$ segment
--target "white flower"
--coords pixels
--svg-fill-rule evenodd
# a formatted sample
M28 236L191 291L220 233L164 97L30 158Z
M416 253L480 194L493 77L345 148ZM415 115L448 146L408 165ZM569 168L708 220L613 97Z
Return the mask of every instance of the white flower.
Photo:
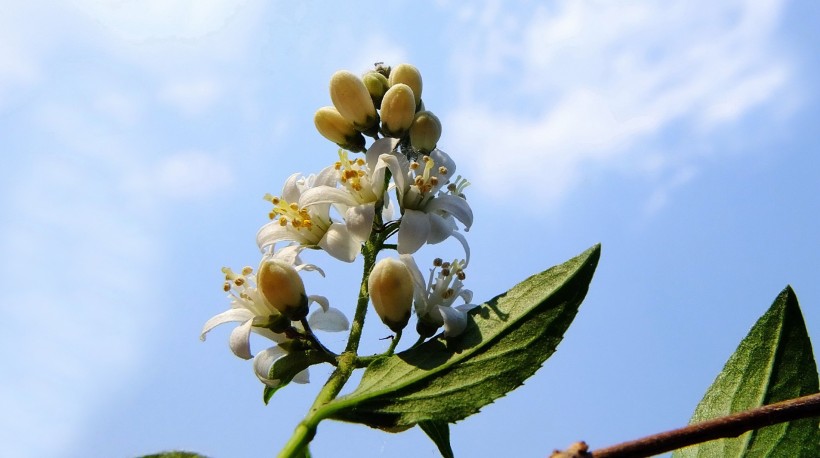
M443 337L453 337L459 335L465 330L468 323L467 312L478 305L469 303L472 299L472 291L463 288L465 260L455 260L449 263L436 258L426 283L420 270L411 255L403 254L399 257L409 269L413 278L415 298L415 307L419 320L417 328L420 334L425 337L430 337L439 327L444 326ZM460 297L465 303L453 308L453 303Z
M321 248L337 259L351 263L360 251L360 241L353 237L345 223L333 222L329 215L330 203L313 203L309 208L302 199L310 188L336 185L336 172L331 166L316 175L301 178L299 172L290 176L286 181L280 196L265 196L274 206L269 215L272 221L263 226L257 233L257 243L262 250L271 249L279 241L294 241L306 247Z
M350 160L346 151L339 150L339 161L332 166L336 173L336 181L329 185L318 185L306 190L299 201L307 208L330 204L335 205L338 211L342 214L349 232L359 242L365 241L369 238L375 216L375 204L381 200L384 204L383 215L387 220L393 216L386 193L385 178L385 166L378 167L380 155L391 153L399 140L390 138L383 138L376 141L367 151L364 159ZM342 187L337 187L337 183Z
M467 182L463 180L459 183L450 183L444 191L440 189L448 183L455 170L455 163L447 154L438 149L434 149L429 156L421 156L421 162L409 162L403 155L394 153L380 156L380 163L389 168L395 180L399 204L402 210L402 216L398 236L398 253L403 254L413 254L425 243L436 244L453 235L462 243L469 261L469 247L465 239L458 231L454 218L463 223L467 231L472 224L473 216L471 208L461 193Z
M226 279L224 290L229 293L230 309L214 316L205 323L200 336L200 340L205 340L206 334L220 324L231 322L241 323L230 334L229 345L233 353L240 358L248 359L252 357L249 340L251 332L255 332L278 343L283 343L289 340L284 334L275 332L269 328L274 327L277 323L281 326L284 320L284 327L292 324L278 310L267 301L257 287L257 279L251 267L244 267L239 275L228 268L222 268ZM349 325L348 320L340 310L330 307L326 297L311 294L308 298L309 303L316 302L321 307L313 313L308 321L312 328L328 331L339 331L347 329ZM322 273L321 269L311 264L302 264L297 253L303 247L289 246L263 259L262 264L271 259L292 263L294 270L315 270ZM297 329L302 326L298 323L293 323Z

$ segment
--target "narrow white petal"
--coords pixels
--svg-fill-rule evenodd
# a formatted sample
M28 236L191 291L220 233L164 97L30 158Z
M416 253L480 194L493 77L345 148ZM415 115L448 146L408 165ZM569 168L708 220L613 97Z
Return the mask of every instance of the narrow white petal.
M327 298L323 296L319 295L310 295L308 296L309 304L314 302L319 304L322 309L322 310L327 311L329 307L329 302Z
M466 268L469 264L470 258L470 248L465 236L459 232L455 231L450 235L457 239L462 245L465 251L465 262L462 268Z
M443 319L444 335L446 337L453 337L461 334L466 329L468 321L466 312L449 307L439 306L438 308L441 313Z
M384 154L390 154L395 148L399 141L399 139L387 137L375 141L365 154L366 163L370 170L375 170L377 164L380 156Z
M349 329L349 322L346 316L338 309L331 307L325 311L320 309L312 313L308 321L311 327L316 330L320 330L330 332L339 332Z
M313 187L322 186L328 186L335 187L338 175L338 172L333 165L324 168L316 177L312 185Z
M473 292L468 289L464 289L459 292L458 296L462 298L465 302L465 303L469 303L471 302L473 297Z
M274 388L280 384L279 380L269 378L271 369L276 361L277 360L286 354L286 351L277 345L269 348L261 352L254 357L253 365L256 376L265 384Z
M387 192L384 192L383 202L384 202L382 213L382 217L383 221L389 221L393 220L394 214L395 213L394 209L395 205L392 202Z
M310 381L309 375L309 371L307 368L295 375L292 380L294 383L305 384L309 383Z
M298 201L301 191L298 185L298 182L301 174L297 172L288 177L283 187L282 193L280 197L289 203L294 203Z
M229 344L230 348L235 355L243 359L250 359L252 356L250 350L249 338L253 321L254 320L249 320L237 327L231 332L229 339Z
M327 232L319 242L319 246L332 256L337 259L347 262L352 262L361 249L361 243L354 238L344 224L338 223L333 223L329 228Z
M268 223L261 227L258 232L256 238L260 250L264 250L278 242L283 241L298 240L291 231L289 231L287 226L281 226L277 219Z
M319 186L307 190L303 193L299 201L299 207L308 207L320 204L341 204L349 206L353 206L359 203L347 190L328 186Z
M211 331L215 327L221 324L229 322L244 322L253 319L254 315L250 310L242 308L238 308L236 309L230 309L218 314L206 321L201 332L200 339L204 341L207 333Z
M425 208L426 211L432 213L432 212L441 211L452 215L464 224L466 229L470 228L473 222L473 213L466 199L453 195L448 194L444 195L440 195L429 201Z
M404 195L410 185L409 180L407 175L409 170L409 164L406 158L393 154L384 154L379 157L377 168L387 167L391 173L396 186L399 202L403 201Z
M456 166L455 162L448 154L437 148L430 153L430 157L434 160L435 168L433 172L436 176L440 178L438 186L434 189L437 189L444 185L451 177L455 176ZM444 167L448 170L446 175L442 175L438 173L439 167Z
M347 226L350 232L358 241L363 242L369 238L372 228L375 215L375 207L373 203L351 206L345 213L344 218Z
M414 291L415 307L417 315L426 315L428 312L428 304L426 290L427 289L424 277L419 268L412 255L408 254L401 254L399 257L400 261L406 265L411 274L414 285Z
M400 254L411 254L417 251L428 239L430 232L430 221L426 213L416 210L406 209L401 221L398 234L398 244L397 249Z
M436 244L445 240L453 233L455 228L452 218L446 218L436 214L430 213L428 215L431 225L431 230L426 243L432 244Z

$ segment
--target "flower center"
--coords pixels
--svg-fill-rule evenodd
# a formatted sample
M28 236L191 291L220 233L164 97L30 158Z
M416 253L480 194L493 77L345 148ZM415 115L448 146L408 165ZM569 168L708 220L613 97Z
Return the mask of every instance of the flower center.
M280 197L265 194L264 199L272 203L274 208L269 212L269 218L273 220L278 218L279 224L284 227L290 224L294 229L301 230L311 231L316 225L308 209L304 207L300 208L296 203L290 203Z
M251 311L255 316L269 316L275 314L279 311L271 310L265 303L257 289L256 282L256 277L251 267L244 267L239 274L227 267L223 267L222 271L225 275L225 281L223 285L223 290L231 296L236 304Z
M377 196L372 192L372 186L368 168L364 159L360 158L353 160L349 159L347 151L340 149L338 153L340 160L335 163L334 167L338 172L338 180L360 203L371 202L377 200Z
M452 303L460 292L463 286L461 282L467 277L463 269L466 263L462 260L454 260L451 262L443 262L441 258L436 258L433 262L434 267L431 271L428 288L428 291L431 299L436 298L436 302L444 305L448 305ZM438 275L435 274L438 269Z

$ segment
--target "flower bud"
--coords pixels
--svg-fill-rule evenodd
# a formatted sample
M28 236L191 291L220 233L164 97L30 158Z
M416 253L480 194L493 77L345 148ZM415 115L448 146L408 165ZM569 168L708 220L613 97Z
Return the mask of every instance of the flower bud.
M440 121L434 114L428 111L421 111L415 115L413 122L410 127L409 131L410 141L413 148L422 153L427 154L435 148L437 143L441 136L442 128Z
M419 70L415 67L409 64L400 64L391 70L389 80L390 86L398 84L406 84L412 89L416 106L420 104L422 92L422 79Z
M330 83L330 94L333 104L340 114L354 125L359 131L366 131L377 123L378 117L369 93L363 82L357 76L350 72L341 70L333 74Z
M388 79L382 74L376 71L372 71L365 74L363 78L363 82L367 89L376 108L380 108L383 97L389 86Z
M321 107L316 113L314 117L314 122L317 129L321 135L345 149L356 152L360 152L365 151L365 141L364 137L360 132L356 130L352 123L343 117L335 107Z
M390 89L386 92L382 101L381 108L382 132L386 136L397 138L401 138L413 122L415 111L415 104L413 90L406 84L399 83L390 87Z
M291 264L279 259L270 259L262 262L257 272L257 287L268 304L292 321L297 321L306 317L308 313L308 299L305 293L304 285L298 273Z
M368 288L374 308L381 319L392 331L399 332L407 325L411 312L414 288L413 280L410 272L406 265L400 261L390 258L385 258L377 263L373 269L368 280Z

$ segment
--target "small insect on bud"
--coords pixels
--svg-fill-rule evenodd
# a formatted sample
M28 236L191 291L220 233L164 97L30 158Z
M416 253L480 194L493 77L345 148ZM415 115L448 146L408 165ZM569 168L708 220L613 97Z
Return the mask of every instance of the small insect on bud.
M293 321L297 321L306 317L308 313L308 300L302 280L297 271L287 262L277 259L270 259L262 262L259 267L257 275L257 281L258 289L267 303L284 316Z
M365 151L365 141L364 136L360 132L356 130L352 123L342 116L335 107L326 106L318 109L314 117L314 122L317 129L321 135L345 149L356 152L361 152Z
M367 89L376 108L379 109L384 95L389 87L388 79L382 74L376 71L367 72L363 77L363 82Z
M400 83L390 87L383 97L381 109L382 130L385 136L396 138L401 138L407 131L413 122L415 111L415 105L413 92L411 88L407 85Z
M416 107L420 106L422 91L422 80L421 75L418 69L412 65L408 64L400 64L392 69L390 73L389 82L390 86L398 84L406 84L412 89L414 96Z
M432 113L428 111L421 111L416 114L409 130L410 141L413 148L422 153L427 154L435 148L442 132L442 125L438 118Z
M378 117L370 95L362 80L352 73L344 70L333 73L330 83L330 95L334 106L343 117L352 123L357 130L366 131L375 125L378 121Z
M411 274L406 265L400 261L390 258L385 258L377 263L371 272L368 282L369 293L374 307L381 320L394 332L398 332L406 326L411 314L414 286Z

